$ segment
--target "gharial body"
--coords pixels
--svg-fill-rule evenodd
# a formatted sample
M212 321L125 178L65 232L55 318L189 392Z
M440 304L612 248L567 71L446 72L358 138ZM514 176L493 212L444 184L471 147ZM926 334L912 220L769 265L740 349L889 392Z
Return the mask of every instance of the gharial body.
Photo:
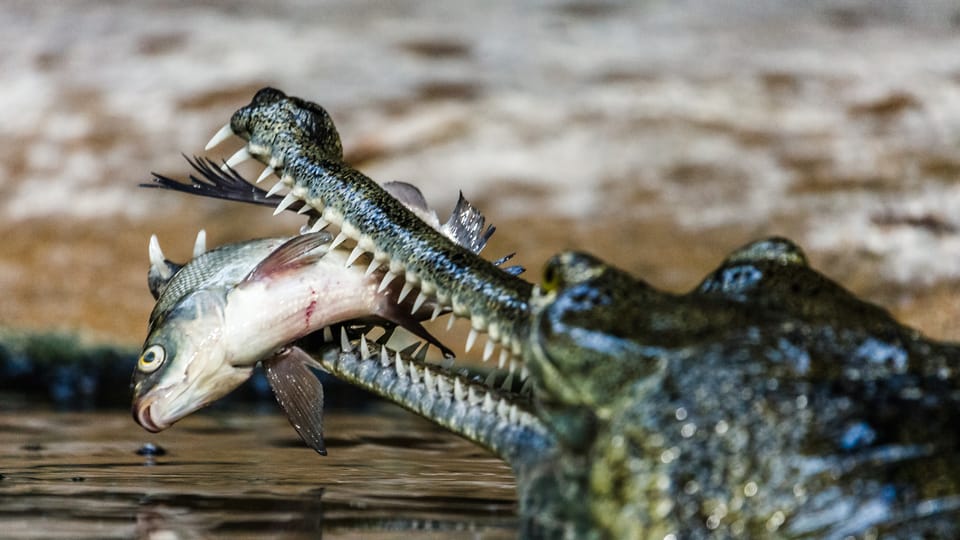
M476 331L485 331L533 381L533 397L494 389L473 378L409 357L371 352L347 339L338 345L308 338L294 343L333 375L386 397L494 451L514 467L526 538L676 538L774 537L793 538L953 538L960 534L960 440L955 427L960 419L960 347L935 342L896 322L884 310L860 300L810 267L799 248L779 237L753 243L733 253L693 291L679 295L661 292L632 276L584 253L565 252L548 261L540 285L533 287L435 233L367 178L340 161L340 143L329 117L319 106L267 88L237 112L213 144L235 133L249 142L229 164L256 156L291 189L279 205L306 204L340 227L344 238L351 238L381 266L457 316L468 317Z

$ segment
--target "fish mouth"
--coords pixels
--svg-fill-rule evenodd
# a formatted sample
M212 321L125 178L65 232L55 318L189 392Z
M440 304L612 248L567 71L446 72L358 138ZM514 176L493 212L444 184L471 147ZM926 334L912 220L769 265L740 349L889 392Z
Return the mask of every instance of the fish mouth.
M141 404L135 404L132 411L134 420L142 427L149 432L156 433L162 430L169 426L162 426L158 424L153 420L151 412L152 401Z

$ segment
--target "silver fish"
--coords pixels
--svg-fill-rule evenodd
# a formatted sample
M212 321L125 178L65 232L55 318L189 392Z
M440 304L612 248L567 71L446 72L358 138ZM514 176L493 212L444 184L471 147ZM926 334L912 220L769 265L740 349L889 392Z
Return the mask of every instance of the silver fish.
M258 362L262 364L278 401L305 442L320 453L325 453L322 436L322 386L309 367L318 367L308 355L286 344L336 323L360 320L384 320L406 329L451 354L421 326L420 321L440 314L435 304L412 298L397 302L399 283L383 285L384 268L351 266L352 252L331 248L331 235L316 231L291 238L269 238L230 244L205 252L205 238L198 238L193 259L182 266L165 259L155 239L151 238L149 284L158 301L149 319L149 331L133 377L134 397L132 411L137 422L150 432L160 431L193 412L216 401L247 380ZM476 251L483 247L487 236L467 215L479 215L476 209L462 198L449 221L441 226L433 213L434 226ZM407 184L397 183L390 188L426 219L431 215L417 189ZM463 230L472 223L472 231Z

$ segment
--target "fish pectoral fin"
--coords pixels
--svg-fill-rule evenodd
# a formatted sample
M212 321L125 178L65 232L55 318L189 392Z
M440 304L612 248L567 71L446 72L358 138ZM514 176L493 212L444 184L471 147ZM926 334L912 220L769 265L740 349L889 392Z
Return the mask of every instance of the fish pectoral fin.
M292 238L273 251L257 265L242 282L251 282L274 277L281 273L314 263L326 254L326 250L318 249L332 242L331 234L324 232L317 232L299 235Z
M291 424L305 443L321 455L327 454L323 438L323 390L321 382L308 367L316 362L302 349L295 347L287 347L262 362L269 383L278 402L285 412Z

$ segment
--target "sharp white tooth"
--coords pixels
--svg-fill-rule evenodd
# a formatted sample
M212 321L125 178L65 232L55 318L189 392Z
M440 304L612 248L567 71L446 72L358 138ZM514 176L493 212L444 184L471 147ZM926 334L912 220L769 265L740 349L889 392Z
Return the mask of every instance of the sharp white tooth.
M397 300L397 303L401 303L404 299L413 289L413 285L409 281L405 281Z
M285 187L285 183L280 179L276 184L273 185L266 195L267 198L271 197L276 194L284 187Z
M465 352L469 352L473 346L477 338L478 334L475 329L471 328L470 332L468 335L465 346Z
M310 229L310 232L318 232L322 230L328 226L330 223L322 219L318 219ZM304 207L308 207L306 204Z
M424 368L424 385L426 386L429 393L434 393L434 378L432 373L429 368Z
M157 236L153 234L150 239L148 249L151 266L155 269L162 279L167 280L173 275L170 269L166 264L164 255L160 247Z
M396 352L395 359L395 367L396 373L401 379L407 376L407 371L399 352Z
M258 177L255 182L258 184L274 173L274 170L272 166L267 166Z
M516 404L512 404L509 409L508 416L510 423L515 424L517 423L518 416L519 412Z
M497 414L502 418L507 418L509 408L505 400L501 400L497 403L496 410Z
M466 392L459 378L454 378L454 396L457 401L464 401L466 398Z
M331 342L333 341L333 337L331 328L329 326L323 328L323 338L324 342Z
M247 148L243 147L228 159L220 168L226 173L230 168L234 168L241 163L245 162L253 157L249 152Z
M525 395L529 394L532 390L532 379L528 378L529 379L526 379L521 388L520 393Z
M386 346L381 346L380 353L380 362L382 367L388 367L391 363L388 350Z
M468 387L467 398L468 403L472 406L475 406L480 403L482 399L474 386Z
M353 349L350 343L346 332L345 327L341 327L341 348L343 352L351 352Z
M498 368L503 369L506 364L508 357L508 352L506 348L502 348L498 360Z
M390 282L394 280L397 276L397 274L388 271L384 276L378 288L378 292L382 292L384 290L389 286Z
M435 306L430 319L431 321L435 321L439 315L442 309L442 308L439 302L435 304Z
M204 229L198 231L193 250L193 257L195 258L201 255L206 252L206 233Z
M437 382L437 389L439 393L445 396L449 395L451 392L450 386L445 377L439 375L436 380Z
M426 299L426 294L421 290L416 299L413 305L412 309L411 314L415 314L422 306Z
M512 359L511 359L509 363L509 373L512 375L516 370L517 366L516 362Z
M329 249L331 250L334 249L346 240L348 239L347 235L342 232L340 232L330 245Z
M491 370L485 380L485 385L489 388L493 388L495 384L496 376L496 371Z
M416 365L412 361L409 365L409 373L412 383L418 383L420 379L419 371Z
M483 360L484 362L488 361L491 357L495 348L495 343L492 339L488 339L485 345L483 353Z
M368 359L371 355L365 336L366 335L361 335L361 359Z
M299 198L291 192L287 194L284 198L278 205L275 210L273 214L275 216L281 213L289 207L290 205L299 200Z
M297 211L297 215L302 215L307 213L311 211L313 207L307 204L302 205Z
M233 132L229 122L218 130L215 134L205 146L205 150L209 150L215 147L228 138L233 135Z
M370 275L381 265L375 258L371 258L371 260L365 272L365 277Z
M356 246L348 257L346 261L345 267L350 268L359 256L366 252L358 246Z
M482 406L482 410L488 413L492 412L496 409L496 404L493 399L490 393L486 393L483 400Z
M514 376L511 372L504 380L502 384L501 385L501 389L504 390L508 390L512 387L513 383Z
M165 266L165 257L159 244L158 237L154 233L149 240L148 252L151 264L155 266Z
M529 381L529 372L526 366L527 365L522 365L520 370L520 374L519 375L521 380Z

